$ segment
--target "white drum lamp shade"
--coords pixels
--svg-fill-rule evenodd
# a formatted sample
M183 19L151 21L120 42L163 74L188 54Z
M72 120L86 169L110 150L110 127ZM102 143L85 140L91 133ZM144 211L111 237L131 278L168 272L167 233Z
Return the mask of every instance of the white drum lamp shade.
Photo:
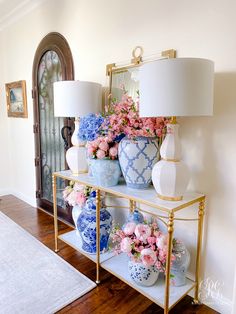
M101 102L102 92L101 85L97 83L84 81L59 81L54 83L54 116L59 117L81 117L86 115L90 113L98 113L101 109Z
M71 139L73 146L67 150L66 155L66 160L69 167L73 174L77 175L81 173L87 172L87 167L86 152L85 143L80 141L78 136L79 130L79 118L86 115L90 113L97 113L101 111L102 97L102 86L98 83L82 81L59 81L54 83L54 116L61 117L75 117L75 129Z
M214 64L211 60L196 58L175 58L160 60L144 64L140 68L140 80L139 84L140 100L139 111L140 109L140 117L152 117L201 116L208 116L213 114L213 98L214 76ZM155 189L160 197L167 200L181 200L186 189L189 179L187 167L181 161L181 152L178 134L178 125L174 122L167 125L167 134L160 149L161 159L154 167L152 173L152 178Z

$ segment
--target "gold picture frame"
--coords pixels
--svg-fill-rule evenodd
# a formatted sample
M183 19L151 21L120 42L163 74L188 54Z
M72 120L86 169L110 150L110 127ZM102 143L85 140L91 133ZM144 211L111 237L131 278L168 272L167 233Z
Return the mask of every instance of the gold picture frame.
M5 84L6 91L7 109L8 117L14 117L27 118L28 116L27 106L26 87L26 81L22 80L20 81L19 81L8 83Z

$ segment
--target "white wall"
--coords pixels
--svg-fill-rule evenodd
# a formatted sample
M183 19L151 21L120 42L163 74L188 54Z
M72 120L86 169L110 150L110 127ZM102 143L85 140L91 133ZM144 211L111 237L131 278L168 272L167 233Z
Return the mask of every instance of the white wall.
M4 57L1 53L4 49L3 38L2 34L0 33L0 195L9 193L10 184L11 170L9 169L10 165L9 160L9 153L8 130L8 126L6 117L7 113L7 108L6 104L5 91L4 79L5 75L5 62Z
M0 60L4 60L4 70L0 77L1 91L4 87L3 83L23 79L27 79L29 119L6 118L5 99L1 92L0 125L0 143L1 147L0 162L0 191L6 188L5 176L12 175L7 187L29 202L34 202L35 178L33 161L34 155L34 143L32 130L33 118L32 101L30 95L33 57L38 44L44 35L52 31L61 32L67 39L73 52L76 79L97 81L103 84L107 81L105 77L105 64L130 59L132 49L137 45L143 46L146 55L170 48L176 49L179 57L200 57L212 59L216 64L214 116L209 118L188 118L180 119L181 128L180 133L183 145L183 158L187 163L192 173L192 179L189 188L207 194L207 203L204 242L203 275L205 280L209 279L218 285L210 299L204 301L222 313L229 313L233 297L233 282L235 267L236 253L234 248L236 212L234 206L236 202L236 168L235 164L236 154L235 136L236 130L235 116L236 112L236 64L235 60L236 48L236 22L235 18L236 4L235 0L201 0L197 1L181 0L177 1L163 0L148 0L144 2L137 0L101 0L97 1L87 0L52 0L46 2L32 13L3 31L1 35L1 43L4 48L0 52ZM6 141L6 125L8 130L8 147Z
M235 265L235 270L234 283L233 298L233 304L231 314L235 314L236 312L236 267Z

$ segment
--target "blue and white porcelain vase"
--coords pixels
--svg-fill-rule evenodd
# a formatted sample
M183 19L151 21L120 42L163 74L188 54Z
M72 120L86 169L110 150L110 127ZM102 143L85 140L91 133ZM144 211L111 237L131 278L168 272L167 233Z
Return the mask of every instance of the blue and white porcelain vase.
M131 188L140 189L146 188L150 185L151 181L151 177L152 169L155 164L158 160L158 152L159 154L158 142L156 138L138 137L134 139L130 139L126 137L120 141L118 148L118 152L119 160L122 172L126 182L127 186Z
M119 162L118 160L104 159L90 159L90 165L93 178L95 184L101 185L107 187L114 186L118 184L119 179L121 175L121 171Z
M88 157L87 157L88 171L88 175L91 179L93 176L91 165L91 162L92 158Z
M78 231L77 223L78 219L79 216L82 211L82 209L80 205L75 205L74 207L73 205L72 212L72 216L76 230L76 233L79 237L80 235Z
M128 271L130 276L135 283L142 286L150 286L154 285L157 280L159 275L159 270L155 267L157 266L146 266L141 263L137 263L132 261L129 261L128 266Z
M140 224L144 222L144 218L142 214L143 213L140 213L136 208L134 211L129 214L127 220L124 224L122 228L124 231L125 226L129 223L132 222L136 224Z
M171 269L171 273L173 276L170 281L173 286L182 286L186 284L186 273L190 263L190 254L185 245L181 242L177 240L174 244L173 247L172 253L175 257L175 259L172 263Z
M77 225L80 235L82 239L82 249L89 253L96 254L96 200L95 193L97 192L92 192L92 196L88 198L84 207L81 213L78 218ZM112 217L110 213L103 207L102 201L101 200L100 219L100 251L106 251L108 247L108 241L110 233L112 222Z
M144 218L142 213L141 213L136 209L134 209L134 211L130 213L128 217L127 222L133 222L137 224L140 224L144 222Z

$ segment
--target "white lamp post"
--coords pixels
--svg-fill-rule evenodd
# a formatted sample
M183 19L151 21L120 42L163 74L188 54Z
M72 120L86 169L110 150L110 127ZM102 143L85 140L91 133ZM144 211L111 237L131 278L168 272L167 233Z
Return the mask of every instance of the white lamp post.
M181 151L178 130L179 126L176 122L176 116L204 116L213 114L213 92L214 70L214 63L210 60L195 58L175 58L159 60L144 64L140 68L140 72L139 76L140 80L139 90L140 94L140 117L173 117L171 122L167 126L167 134L161 146L160 151L161 159L154 167L152 173L152 181L159 197L166 200L181 200L186 189L189 179L188 168L181 162Z
M66 160L69 167L73 174L77 175L81 173L87 172L87 166L86 153L85 142L81 141L78 136L79 128L79 118L90 113L98 113L101 109L101 98L102 92L101 85L97 83L92 82L80 81L58 81L53 84L54 90L54 116L61 117L75 117L75 129L71 139L73 146L67 150L66 155Z

